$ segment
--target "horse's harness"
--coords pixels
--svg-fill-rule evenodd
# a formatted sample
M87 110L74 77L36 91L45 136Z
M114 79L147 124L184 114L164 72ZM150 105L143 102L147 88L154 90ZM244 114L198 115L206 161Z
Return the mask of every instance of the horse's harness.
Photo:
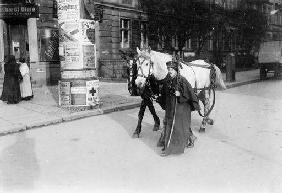
M198 97L198 101L199 99L198 91L203 92L205 92L207 89L209 92L209 96L212 90L213 92L213 103L211 107L209 108L208 112L204 115L202 114L200 110L198 110L199 115L203 117L208 117L215 105L215 90L216 86L215 81L216 83L216 71L215 67L213 63L211 63L211 65L207 67L206 66L200 65L189 63L188 64L183 62L185 64L190 67L192 69L195 76L196 78L196 75L194 69L191 67L194 66L204 68L210 69L210 85L207 87L202 88L198 88L197 81L195 80L194 91L195 95Z
M145 87L147 87L150 94L149 93L150 99L151 101L156 100L156 96L155 96L151 86L150 80L149 80L151 72L151 68L153 67L153 61L152 63L151 58L147 57L149 58L149 71L148 76L145 75L142 68L141 69L142 64L146 61L146 58L144 58L144 59L141 63L140 65L139 57L138 59L137 57L137 61L139 61L139 64L137 70L138 75L137 73L137 75L146 79L145 84L144 88ZM140 70L141 74L139 72Z

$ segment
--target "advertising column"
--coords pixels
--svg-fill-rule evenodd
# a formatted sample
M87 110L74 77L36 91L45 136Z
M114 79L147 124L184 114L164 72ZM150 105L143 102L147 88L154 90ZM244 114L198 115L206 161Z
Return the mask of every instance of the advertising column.
M97 72L96 65L97 61L96 55L95 32L99 24L93 20L83 19L83 0L58 0L58 15L60 35L60 44L59 49L61 61L61 79L59 83L59 106L94 106L99 104L99 82L97 76Z

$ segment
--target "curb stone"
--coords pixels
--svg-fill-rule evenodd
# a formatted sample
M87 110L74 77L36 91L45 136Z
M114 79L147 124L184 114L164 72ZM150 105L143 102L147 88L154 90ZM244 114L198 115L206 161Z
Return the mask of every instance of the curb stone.
M60 123L64 120L61 118L52 118L48 120L41 120L37 122L29 124L26 125L27 130L40 127L51 125L59 123Z
M18 124L20 125L15 126L8 130L0 132L0 138L1 136L5 136L7 135L16 133L24 131L28 130L27 129L26 125Z
M100 115L102 114L100 110L98 109L94 109L96 110L87 110L83 112L78 112L63 116L62 119L63 122L66 122L76 120L83 118L86 118L87 117Z
M230 85L226 85L227 89L241 86L248 84L259 82L262 81L260 79L257 79L248 81L233 83L234 84L231 83Z

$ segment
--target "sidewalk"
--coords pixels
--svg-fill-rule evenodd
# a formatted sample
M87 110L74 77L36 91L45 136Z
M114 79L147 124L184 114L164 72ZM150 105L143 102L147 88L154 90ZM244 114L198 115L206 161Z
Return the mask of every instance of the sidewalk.
M18 104L14 105L9 105L0 101L0 136L39 127L78 119L91 116L99 115L112 112L138 107L141 100L139 96L130 96L127 89L127 83L104 82L100 82L100 96L102 105L94 109L81 111L64 108L60 108L58 105L58 95L57 86L46 86L38 88L34 88L34 98L30 101L22 101ZM230 88L259 81L259 69L240 72L236 72L236 82L226 82L227 88ZM226 76L224 72L223 74L224 81ZM2 87L0 87L0 93L2 93Z

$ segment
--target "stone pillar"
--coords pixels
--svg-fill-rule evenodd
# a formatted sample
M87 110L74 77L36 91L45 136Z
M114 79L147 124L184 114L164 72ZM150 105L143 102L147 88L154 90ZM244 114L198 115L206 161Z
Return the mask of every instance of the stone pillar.
M4 20L0 19L0 73L3 73L4 71Z
M35 18L29 18L27 21L28 36L29 44L30 63L30 69L32 80L34 83L38 85L43 84L42 80L45 79L44 75L41 73L39 73L43 70L40 70L39 65L39 58L38 45L37 26L37 19Z

